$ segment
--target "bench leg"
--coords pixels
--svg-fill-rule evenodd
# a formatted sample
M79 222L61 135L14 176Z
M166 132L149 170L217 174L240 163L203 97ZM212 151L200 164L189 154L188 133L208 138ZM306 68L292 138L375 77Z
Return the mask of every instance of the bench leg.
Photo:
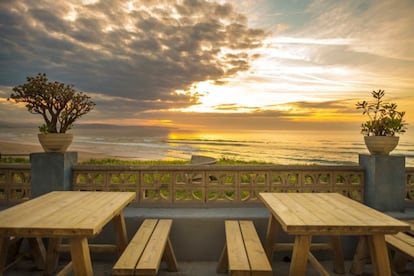
M2 276L5 268L6 266L7 257L8 253L9 241L10 240L9 237L6 237L0 236L0 276Z
M228 259L227 250L227 246L225 245L223 249L217 266L216 271L218 273L226 273L228 269Z
M168 271L171 272L176 272L178 271L176 258L169 238L168 237L164 254L168 267Z
M407 258L401 253L402 252L396 251L393 258L393 265L396 272L401 273L405 271L407 262Z

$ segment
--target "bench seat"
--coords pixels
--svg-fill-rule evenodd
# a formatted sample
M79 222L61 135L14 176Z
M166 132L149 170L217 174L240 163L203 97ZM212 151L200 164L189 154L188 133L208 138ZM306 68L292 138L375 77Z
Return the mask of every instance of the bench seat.
M164 256L168 266L168 271L177 271L177 264L175 255L173 251L169 237L170 230L172 225L172 219L145 219L144 221L112 269L112 275L157 275L162 258Z
M217 273L225 273L229 271L231 275L235 276L242 275L259 275L263 276L272 275L272 268L267 257L252 221L225 220L225 226L226 242L221 255L217 269Z
M396 272L403 272L405 269L407 260L414 260L414 237L410 235L405 233L400 232L393 235L386 235L385 238L386 242L389 246L395 253L393 257L393 265Z

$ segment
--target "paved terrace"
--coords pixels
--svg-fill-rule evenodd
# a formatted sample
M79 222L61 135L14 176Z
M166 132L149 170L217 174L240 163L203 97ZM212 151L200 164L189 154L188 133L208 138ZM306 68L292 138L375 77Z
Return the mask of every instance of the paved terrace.
M216 273L216 268L221 251L225 241L224 232L224 220L228 218L237 219L252 219L260 237L264 242L268 216L269 214L266 208L216 208L212 209L192 208L175 209L159 208L141 208L127 207L124 211L127 227L128 236L131 237L145 218L155 217L160 218L170 218L174 220L172 230L170 234L172 244L175 251L179 268L179 272L167 272L165 263L162 264L159 274L161 276L198 276L227 275ZM358 237L342 237L342 244L346 260L345 266L347 274L337 274L333 273L331 257L330 252L316 252L315 256L320 260L322 265L333 275L354 275L349 272ZM23 243L21 252L22 258L19 262L6 271L4 275L11 276L42 275L42 271L38 271L27 249L27 244ZM111 270L117 259L117 254L91 252L94 274L98 276L103 275L111 275ZM272 263L273 269L273 275L289 275L289 260L291 252L275 252ZM108 242L109 237L113 236L112 225L108 224L98 238L94 239L91 243ZM414 218L414 210L407 208L405 212L396 212L388 214L401 219L409 219ZM61 253L59 267L63 268L70 258L68 253ZM410 263L407 267L407 271L398 275L414 275L414 263ZM368 263L362 275L373 275L372 267ZM309 263L307 275L319 275ZM315 237L313 241L325 241L324 237ZM284 235L284 239L293 238Z
M264 241L269 214L266 208L258 202L248 203L255 198L249 196L261 191L337 191L348 195L374 208L388 213L396 218L414 219L414 212L409 209L414 187L414 168L406 168L400 157L377 157L363 156L367 161L361 162L360 166L348 168L307 166L301 167L280 166L278 167L258 168L236 166L227 168L212 166L193 166L174 168L162 168L146 167L138 169L129 167L118 168L74 166L71 170L66 155L56 161L56 155L47 164L63 163L56 174L50 173L51 167L42 165L44 161L28 166L2 166L0 186L3 192L2 201L6 201L4 207L13 202L15 196L23 198L48 192L34 189L73 190L128 190L132 189L137 191L137 202L124 210L129 238L134 234L145 218L172 218L174 222L171 232L171 241L177 257L180 272L168 273L162 267L159 275L224 275L215 273L216 267L224 242L224 219L248 219L253 220L260 238ZM204 200L201 205L190 207L180 207L174 203L175 199L163 194L173 195L177 187L177 175L187 176L200 173L203 190L201 196ZM95 275L109 275L117 257L111 254L99 254L91 252ZM41 271L36 271L33 262L26 257L7 271L4 275L41 275ZM274 275L288 275L289 260L290 252L277 252L273 260ZM223 197L229 203L226 208L220 208L220 204L210 204L208 185L215 187L216 194L222 194L230 188L233 198ZM356 245L356 237L344 237L342 241L346 260L346 271L349 271L350 264ZM329 252L317 252L316 256L329 271L333 271ZM99 243L106 243L113 235L112 225L108 225L95 241ZM184 179L180 186L183 190L190 191L196 186L199 191L199 184ZM176 175L167 178L169 182L159 184L159 175ZM225 190L215 183L222 179L231 183L224 182ZM402 275L414 275L414 268L412 264L408 271ZM317 275L309 264L308 275ZM364 275L373 275L368 264ZM65 252L61 259L63 265L68 257ZM381 184L392 183L391 187L377 187ZM63 183L63 187L51 187L54 183ZM130 175L135 175L133 183L129 183ZM199 201L200 195L194 195L193 201ZM214 179L209 181L207 175L213 175ZM57 174L61 179L49 178ZM296 177L291 179L292 171ZM39 156L47 159L51 156ZM145 183L148 179L154 182ZM286 240L293 237L285 236ZM398 195L397 201L393 195Z

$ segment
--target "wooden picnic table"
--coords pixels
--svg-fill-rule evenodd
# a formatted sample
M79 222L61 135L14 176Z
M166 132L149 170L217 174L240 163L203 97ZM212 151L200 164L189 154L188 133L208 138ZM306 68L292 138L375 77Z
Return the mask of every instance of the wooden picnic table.
M88 238L94 237L99 234L108 222L113 221L117 244L109 248L113 251L123 252L128 242L124 218L122 210L135 198L135 192L97 192L75 191L55 191L4 210L0 212L0 274L2 276L7 255L7 244L11 237L22 237L29 238L31 245L36 247L37 251L41 256L45 266L45 274L53 274L57 265L60 242L62 238L68 239L72 259L71 266L75 275L93 275ZM41 238L49 238L47 254L42 247ZM105 250L109 245L102 245L100 250Z
M290 270L290 275L298 276L306 273L308 259L322 275L329 275L316 259L310 250L312 246L312 236L329 236L333 253L335 273L344 273L344 259L340 240L340 236L356 235L362 236L356 250L363 251L364 247L369 252L376 275L391 275L391 271L385 239L385 234L394 234L400 231L407 231L411 229L407 223L400 221L360 203L337 193L260 193L259 196L269 210L270 214L266 238L265 249L270 261L274 250L284 245L276 242L279 228L289 235L295 235ZM355 257L353 267L359 265Z

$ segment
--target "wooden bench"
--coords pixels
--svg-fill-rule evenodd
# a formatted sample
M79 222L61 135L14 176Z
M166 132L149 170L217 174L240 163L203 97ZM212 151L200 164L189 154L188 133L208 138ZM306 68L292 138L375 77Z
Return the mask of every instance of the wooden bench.
M392 261L393 267L396 273L400 273L405 271L407 260L414 260L414 237L410 235L405 233L400 232L393 235L385 235L385 239L391 250L395 251Z
M218 264L217 271L219 273L225 273L230 270L230 275L236 276L239 275L272 275L272 268L267 257L252 221L225 220L225 227L226 243L224 247Z
M168 271L177 271L177 264L176 259L169 237L170 230L172 225L172 219L145 219L144 221L114 266L112 270L113 275L157 275L160 265L162 257L165 257L168 267Z

